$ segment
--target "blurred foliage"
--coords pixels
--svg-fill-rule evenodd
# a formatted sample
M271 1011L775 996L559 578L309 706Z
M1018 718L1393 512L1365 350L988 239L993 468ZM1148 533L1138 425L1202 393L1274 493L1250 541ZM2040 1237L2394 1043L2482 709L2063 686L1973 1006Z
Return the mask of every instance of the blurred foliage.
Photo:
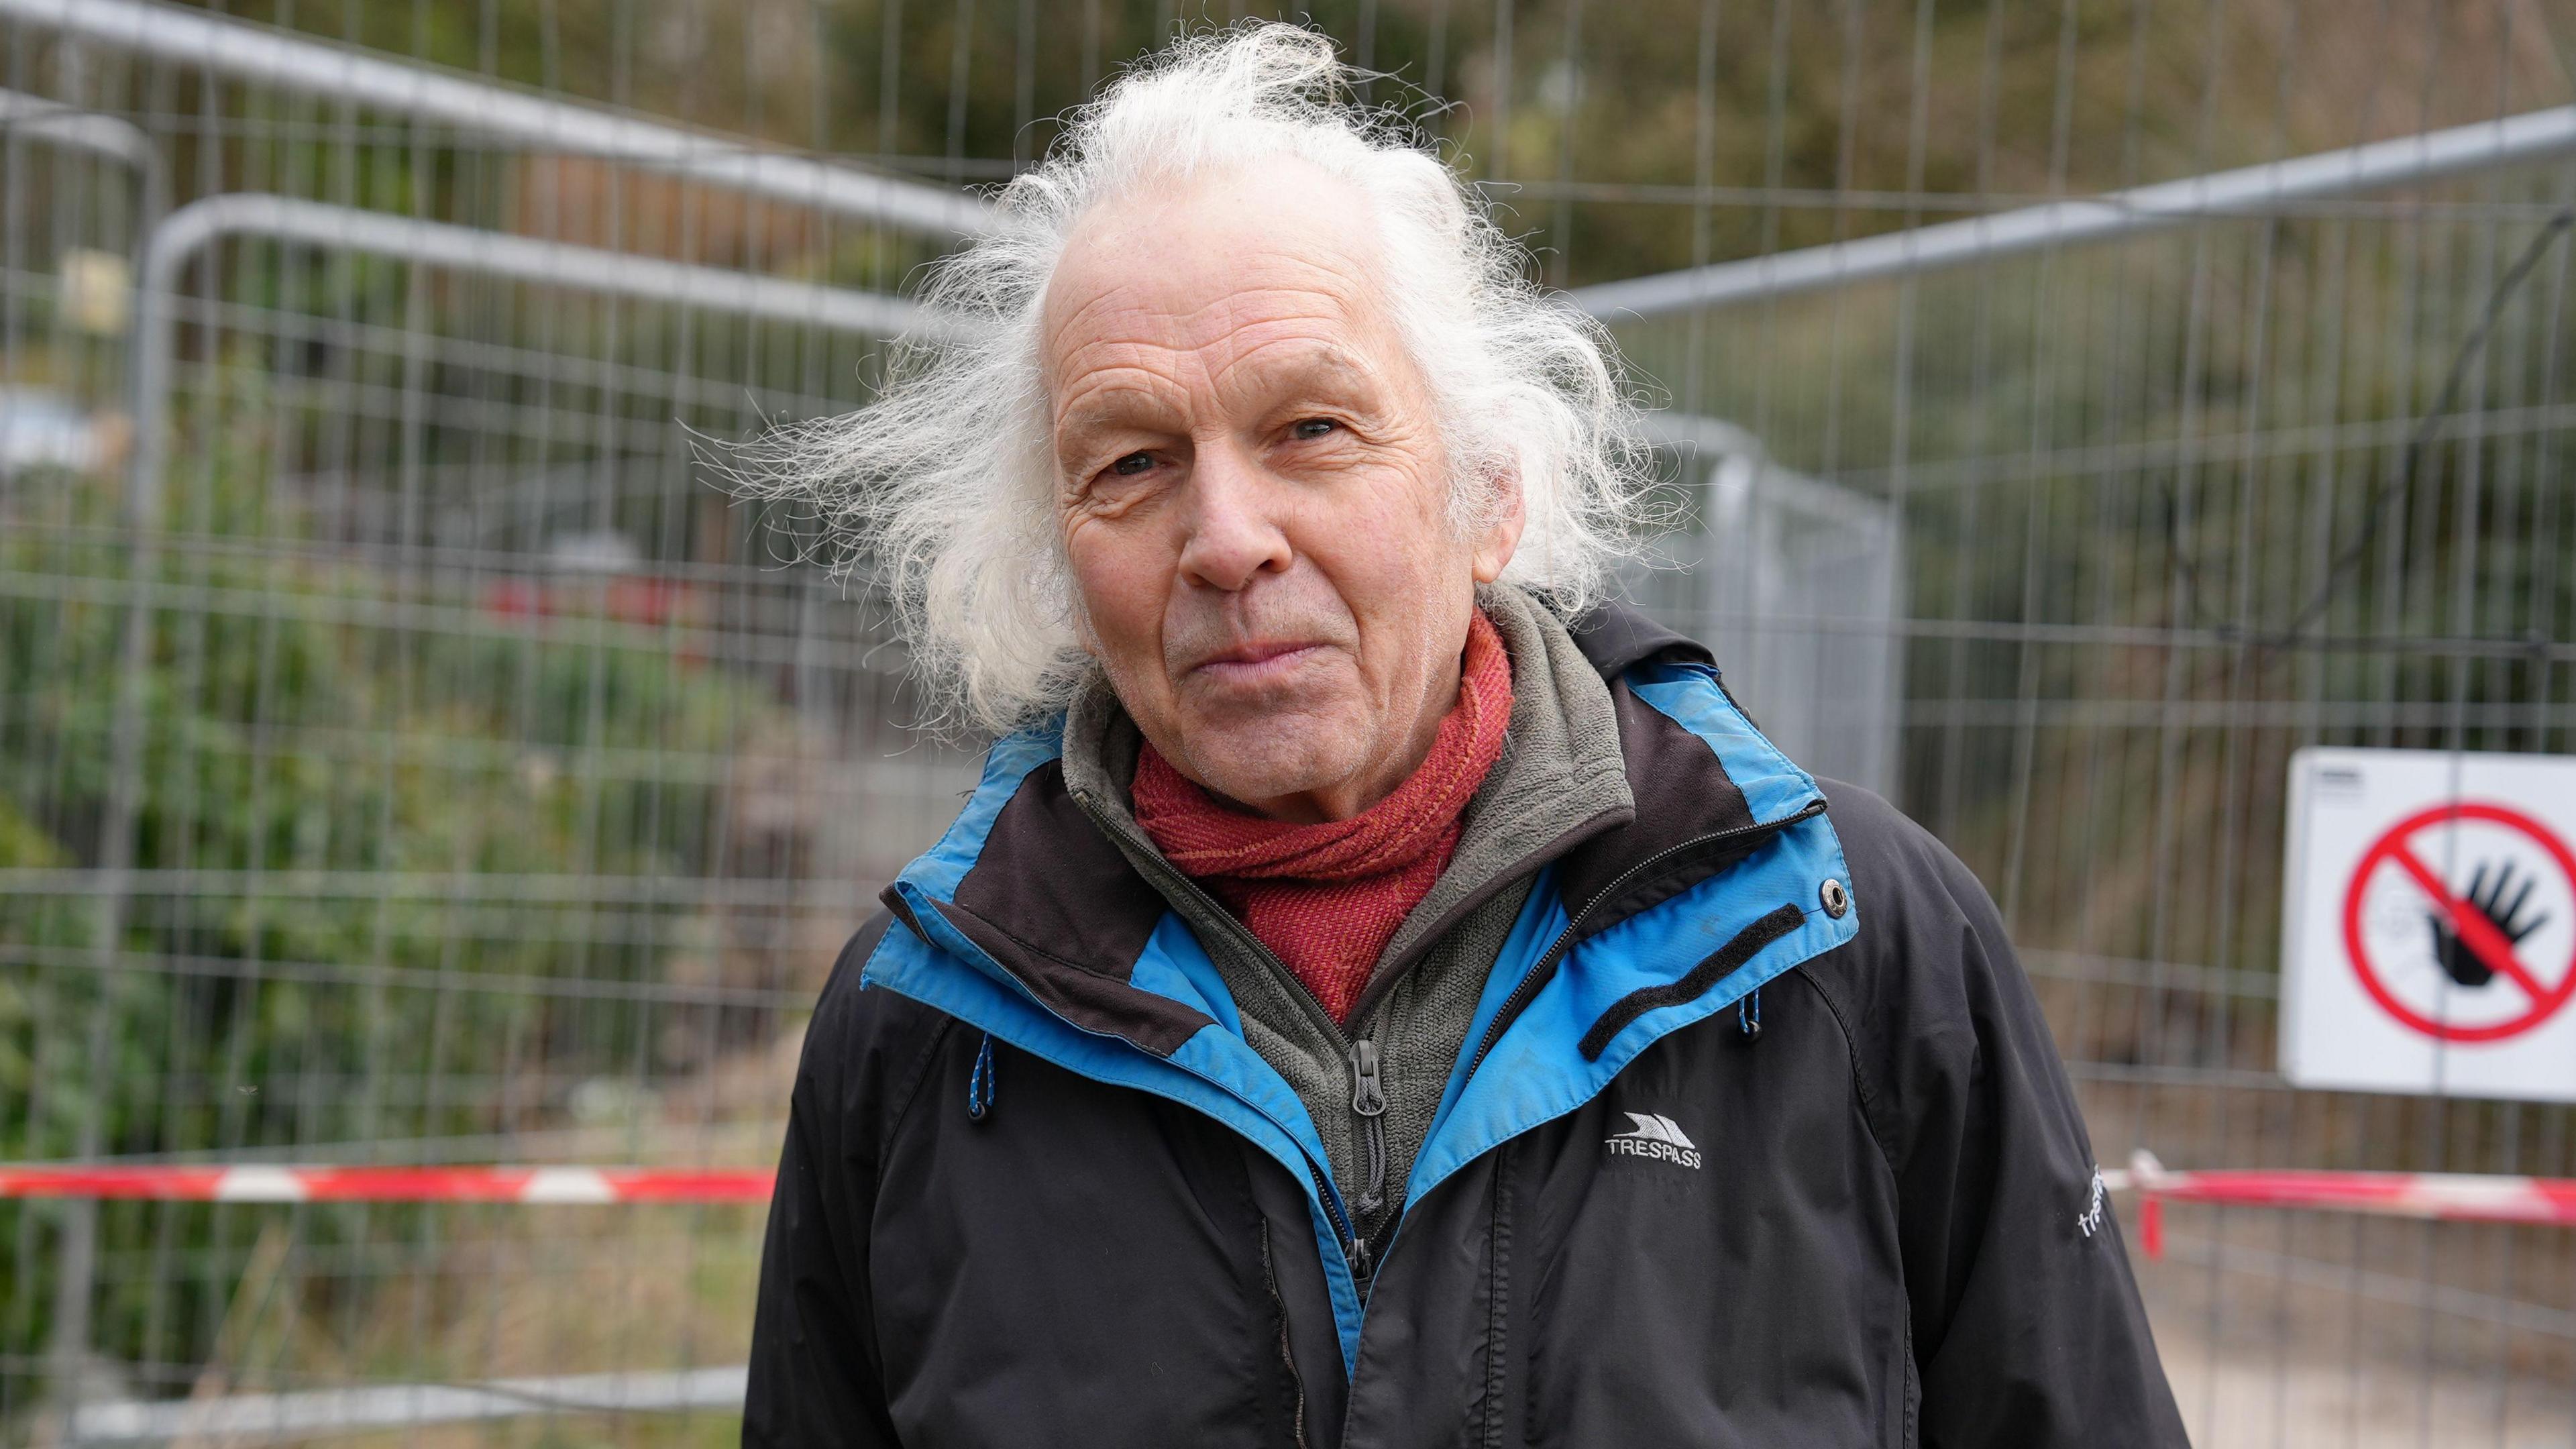
M440 589L297 548L304 530L270 486L274 416L256 376L238 376L206 453L187 460L186 547L157 555L144 667L129 687L121 659L137 553L119 524L120 481L22 474L0 502L0 640L0 1161L302 1146L500 1134L550 1120L584 1076L629 1071L650 1031L649 1008L525 990L543 978L652 983L686 932L687 900L658 904L648 882L718 872L720 776L619 764L645 751L685 760L723 757L783 713L767 689L690 660L652 629L494 615ZM190 1361L226 1287L217 1277L183 1276L181 1302L159 1302L149 1276L107 1274L94 1347L121 1360ZM132 891L113 903L99 873L66 890L51 871L96 872L108 833L118 701L131 686L141 699ZM0 1254L0 1354L42 1353L50 1294L44 1252ZM609 927L584 932L585 910L474 882L536 884L575 874L648 883ZM50 1208L0 1204L0 1234L27 1230L17 1220ZM318 1215L305 1241L329 1244L343 1213ZM444 611L413 628L383 626L405 609ZM193 1212L186 1233L202 1245L213 1220ZM143 1247L111 1230L109 1253Z

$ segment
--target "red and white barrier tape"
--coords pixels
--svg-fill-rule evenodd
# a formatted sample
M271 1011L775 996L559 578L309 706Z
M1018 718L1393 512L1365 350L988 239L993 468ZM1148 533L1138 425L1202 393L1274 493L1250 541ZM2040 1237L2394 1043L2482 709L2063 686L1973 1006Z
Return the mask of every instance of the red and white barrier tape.
M492 1167L182 1166L109 1164L61 1166L0 1166L0 1198L76 1198L265 1203L324 1202L431 1202L517 1204L707 1204L764 1202L771 1195L774 1173L765 1169L723 1170L620 1167ZM2161 1205L2167 1201L2365 1213L2428 1219L2576 1226L2576 1180L2511 1176L2255 1169L2169 1170L2142 1151L2127 1170L2105 1170L2105 1188L2141 1194L2143 1244L2152 1256L2161 1249Z
M317 1202L428 1202L526 1204L700 1204L765 1202L771 1195L774 1173L769 1170L679 1170L624 1167L417 1167L88 1165L84 1166L0 1166L0 1198L27 1197L274 1203Z
M2252 1169L2167 1170L2149 1153L2140 1151L2127 1171L2104 1171L2106 1188L2139 1192L2141 1247L2151 1259L2163 1256L2163 1204L2167 1201L2358 1213L2438 1220L2576 1227L2576 1180L2503 1175Z

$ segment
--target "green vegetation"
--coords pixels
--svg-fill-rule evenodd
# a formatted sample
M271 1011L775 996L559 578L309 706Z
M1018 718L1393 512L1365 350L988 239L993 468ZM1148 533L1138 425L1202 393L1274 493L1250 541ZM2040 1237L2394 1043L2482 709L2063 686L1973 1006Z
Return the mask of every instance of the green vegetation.
M246 403L189 465L177 539L152 568L133 859L141 874L124 900L46 886L53 870L97 861L115 793L112 745L135 556L106 482L57 476L19 478L0 546L0 1021L0 1160L337 1145L344 1160L379 1142L482 1138L565 1120L568 1094L591 1076L631 1077L662 1050L649 1000L590 999L545 988L569 980L598 991L664 981L674 954L702 940L696 900L658 885L720 873L722 762L783 718L768 689L691 659L663 630L594 618L496 616L446 578L394 576L307 546L311 530L268 490L275 452L256 384L243 374L230 391ZM126 1362L196 1363L231 1303L230 1270L250 1225L206 1209L108 1210L95 1349ZM47 1343L51 1252L6 1256L32 1275L0 1274L0 1353L38 1355ZM341 1210L307 1218L298 1251L388 1248L415 1234L419 1214ZM0 1236L50 1233L56 1209L0 1204Z

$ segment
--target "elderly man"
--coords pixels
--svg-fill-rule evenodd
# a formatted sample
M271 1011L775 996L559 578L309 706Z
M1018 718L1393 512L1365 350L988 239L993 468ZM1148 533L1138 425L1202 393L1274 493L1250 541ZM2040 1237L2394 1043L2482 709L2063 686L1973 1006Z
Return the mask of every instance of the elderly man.
M878 403L791 439L767 480L822 507L891 587L924 678L957 720L999 733L972 800L847 948L817 1007L798 1076L763 1268L745 1427L748 1445L2181 1445L2183 1437L2053 1043L1986 895L1937 843L1872 796L1815 781L1766 743L1722 688L1709 651L1603 599L1607 566L1640 526L1647 465L1601 338L1519 281L1518 257L1441 165L1387 120L1349 108L1329 44L1296 28L1262 25L1180 44L1080 115L1050 160L1003 191L996 230L941 266L929 300L964 327L904 355Z

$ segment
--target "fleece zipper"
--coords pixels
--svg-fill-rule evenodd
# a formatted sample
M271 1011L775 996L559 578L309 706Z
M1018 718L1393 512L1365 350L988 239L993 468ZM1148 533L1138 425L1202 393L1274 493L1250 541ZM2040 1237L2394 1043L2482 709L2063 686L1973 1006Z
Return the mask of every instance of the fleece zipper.
M1355 1156L1369 1165L1365 1185L1345 1210L1337 1195L1328 1191L1328 1171L1315 1176L1338 1229L1357 1289L1365 1300L1370 1287L1372 1251L1366 1235L1373 1217L1384 1205L1386 1155L1383 1118L1384 1106L1374 1040L1344 1031L1282 960L1191 878L1168 864L1156 850L1131 851L1131 863L1147 870L1167 893L1182 894L1200 904L1209 918L1231 923L1239 944L1254 953L1293 988L1288 993L1321 1031L1341 1047L1350 1079ZM1075 803L1103 832L1117 838L1128 832L1088 791L1074 790L1068 792Z
M1349 1053L1353 1079L1352 1110L1363 1130L1367 1166L1364 1186L1354 1203L1354 1211L1362 1220L1373 1219L1385 1203L1386 1156L1382 1121L1386 1108L1380 1077L1376 1042L1365 1036L1351 1042Z

